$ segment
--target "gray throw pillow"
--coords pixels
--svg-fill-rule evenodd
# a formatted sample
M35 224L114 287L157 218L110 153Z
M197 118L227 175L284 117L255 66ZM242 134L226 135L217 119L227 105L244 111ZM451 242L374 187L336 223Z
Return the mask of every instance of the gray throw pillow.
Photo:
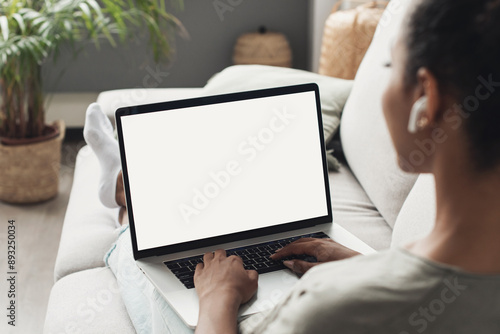
M339 127L341 113L349 95L354 81L329 77L306 71L294 69L279 67L259 65L235 65L227 68L213 76L208 82L204 88L204 94L211 95L268 88L307 83L315 83L319 86L325 143L329 142L337 132ZM337 170L339 165L335 158L331 154L328 158L329 168Z

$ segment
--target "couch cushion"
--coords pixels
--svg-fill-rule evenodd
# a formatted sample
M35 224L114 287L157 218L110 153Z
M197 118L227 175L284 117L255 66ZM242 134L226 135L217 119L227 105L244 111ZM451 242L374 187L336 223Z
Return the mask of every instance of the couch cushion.
M43 333L135 333L134 329L122 300L115 277L109 268L102 267L83 271L66 276L57 282L51 290Z
M341 124L341 137L344 153L352 171L372 201L390 226L394 226L396 218L417 176L403 173L398 166L396 156L385 121L381 106L382 94L389 79L390 71L382 65L390 59L390 46L398 31L407 6L410 1L395 1L390 3L378 27L372 43L358 71L352 91L344 109Z
M65 217L55 268L55 281L69 274L87 269L104 266L103 257L117 237L116 225L118 214L118 209L110 209L103 206L98 197L98 184L100 167L97 159L90 147L85 146L78 153L72 189Z
M408 196L397 218L393 231L391 247L401 247L411 242L426 236L431 231L434 226L436 213L436 197L434 176L429 173L420 175Z
M387 224L375 207L348 167L343 165L338 172L333 172L329 173L329 180L334 218L334 222L340 225L376 250L380 250L389 248L392 230Z
M353 84L352 80L346 80L325 76L310 72L301 70L280 67L259 65L235 65L227 68L212 77L204 88L204 94L211 95L244 91L307 83L315 83L319 86L324 133L325 142L329 142L337 131L340 121L340 115L351 90Z

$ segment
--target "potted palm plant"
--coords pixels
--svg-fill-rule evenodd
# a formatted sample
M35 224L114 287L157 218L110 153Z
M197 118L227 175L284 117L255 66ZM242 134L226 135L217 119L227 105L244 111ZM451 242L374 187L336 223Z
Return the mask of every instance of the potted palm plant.
M155 61L167 60L171 52L171 42L172 32L182 27L179 21L167 11L165 0L0 0L0 200L13 203L26 203L42 201L53 197L57 194L58 188L61 143L64 136L65 127L62 121L49 125L45 123L44 97L42 86L41 65L50 58L56 59L61 47L70 47L77 54L82 41L93 41L99 48L99 43L104 40L115 46L121 42L125 42L140 29L148 29L149 41ZM182 0L171 0L176 8L182 8Z

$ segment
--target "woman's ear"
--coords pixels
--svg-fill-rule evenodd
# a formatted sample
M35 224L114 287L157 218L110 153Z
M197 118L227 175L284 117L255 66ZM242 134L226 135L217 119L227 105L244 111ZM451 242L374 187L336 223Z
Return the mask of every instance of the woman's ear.
M434 124L439 123L440 113L441 108L440 107L442 103L440 94L439 89L438 81L434 75L429 69L425 68L420 68L417 73L418 91L419 96L417 98L425 96L426 100L426 106L425 115L428 120L430 124Z

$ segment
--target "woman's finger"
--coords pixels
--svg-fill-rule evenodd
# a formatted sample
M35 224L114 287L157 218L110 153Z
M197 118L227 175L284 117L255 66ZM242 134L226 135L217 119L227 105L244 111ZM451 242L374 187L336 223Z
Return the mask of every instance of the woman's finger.
M235 255L231 255L227 258L231 258L240 263L243 265L244 264L242 258L239 256Z
M297 240L289 244L295 244L317 240L318 239L312 238L301 238ZM281 251L284 247L282 248L280 248L275 251L276 253Z
M303 274L309 270L311 268L316 265L321 264L319 263L313 263L305 261L299 260L287 260L289 261L284 261L283 264L294 272L298 274Z
M255 281L253 280L258 280L258 275L257 271L253 270L246 270L247 274L250 279L250 280Z
M201 262L196 265L194 277L195 277L201 273L201 272L204 268L204 263Z
M317 240L313 239L305 242L295 242L288 245L284 247L278 252L270 256L271 259L278 259L286 257L293 255L301 255L305 254L308 255L315 256L317 247L316 241Z
M223 249L217 249L217 250L213 252L214 256L214 258L217 257L217 258L222 257L226 257L226 251Z
M307 237L309 238L301 238L289 244L294 244L295 242L295 244L299 243L308 242L316 240L319 240L316 238L311 238Z
M213 260L214 256L214 252L208 252L206 253L205 253L203 257L203 261L205 264L212 260Z

